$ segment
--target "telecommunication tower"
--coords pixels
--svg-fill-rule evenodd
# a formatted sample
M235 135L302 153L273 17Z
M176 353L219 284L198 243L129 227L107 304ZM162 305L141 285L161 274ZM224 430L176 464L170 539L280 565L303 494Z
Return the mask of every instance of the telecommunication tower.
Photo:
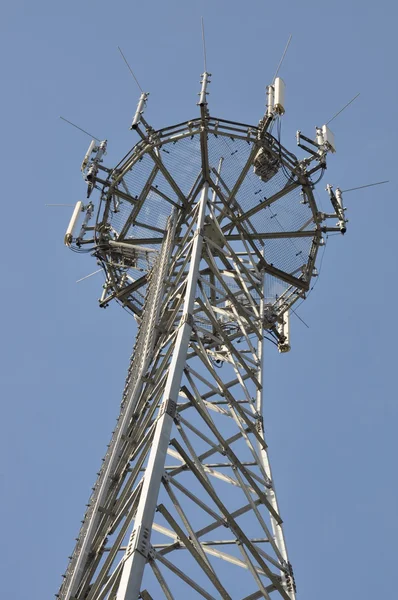
M334 137L327 125L317 128L314 140L297 132L297 144L307 152L300 160L280 143L280 125L285 105L283 80L278 77L267 88L267 110L258 125L249 125L210 116L207 99L210 73L202 73L198 117L155 131L143 117L149 94L142 93L131 127L141 139L113 169L104 165L107 142L92 141L81 166L87 185L87 202L78 202L65 236L65 244L78 251L90 252L104 269L105 281L99 303L104 308L114 299L135 316L139 326L121 403L120 413L98 475L58 597L63 600L243 599L295 598L296 589L292 566L289 560L265 436L263 404L267 378L264 356L265 338L273 341L281 353L290 350L289 309L309 291L319 250L328 231L346 233L346 220L341 191L327 186L332 206L328 215L319 210L312 191L326 168L327 153L335 151Z

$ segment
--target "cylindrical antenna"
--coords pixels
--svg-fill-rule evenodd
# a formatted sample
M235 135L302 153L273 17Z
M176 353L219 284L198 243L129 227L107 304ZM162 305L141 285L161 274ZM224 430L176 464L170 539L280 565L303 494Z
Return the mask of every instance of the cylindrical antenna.
M385 181L378 182L361 186L356 187L344 190L342 190L342 193L346 193L348 192L366 188L369 187L375 186L387 183L389 183L389 180L385 180Z
M282 64L286 54L292 38L292 34L290 34L289 38L285 47L284 51L277 68L273 79L273 85L277 77Z
M138 126L145 108L146 102L149 94L144 92L143 92L140 97L137 107L136 113L135 113L132 124L130 128L131 129L137 129Z
M75 206L73 213L64 237L64 243L66 246L70 246L72 242L73 238L73 234L77 224L80 213L84 210L83 203L80 201L78 201Z
M205 72L204 72L202 76L202 80L201 82L202 86L201 88L199 101L198 105L202 107L206 105L207 105L206 94L207 96L207 85L209 82L209 73Z
M266 112L267 116L272 117L273 113L274 99L274 88L272 85L268 85L266 89L267 99Z
M338 202L342 212L344 212L344 207L343 203L342 192L340 189L341 188L336 188L335 193L335 194L337 201Z
M326 122L326 126L327 125L331 122L348 107L360 94L359 92L355 97L354 97L341 109L328 121Z

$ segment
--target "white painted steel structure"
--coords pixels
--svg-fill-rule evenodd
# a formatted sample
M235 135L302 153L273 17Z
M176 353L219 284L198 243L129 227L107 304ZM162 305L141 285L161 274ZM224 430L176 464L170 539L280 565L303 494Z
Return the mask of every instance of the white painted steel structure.
M154 132L143 117L148 95L143 93L131 126L142 139L113 170L102 165L107 143L91 144L82 166L88 183L88 197L97 188L100 193L99 202L81 208L87 213L78 237L73 238L78 214L76 209L66 242L78 251L90 250L103 267L106 279L99 305L105 307L113 298L134 314L139 326L118 420L89 502L79 535L58 595L61 600L147 600L195 598L253 600L274 597L295 600L295 583L286 545L265 439L263 400L265 336L283 351L289 350L288 309L309 290L324 232L346 230L341 193L328 188L335 212L327 216L319 211L313 195L313 174L323 172L329 146L297 134L298 143L310 152L301 162L271 132L280 126L284 85L279 78L268 89L268 111L257 127L210 117L207 105L208 72L202 75L199 118ZM337 227L324 225L327 218L338 219ZM96 214L95 223L89 226L90 216Z

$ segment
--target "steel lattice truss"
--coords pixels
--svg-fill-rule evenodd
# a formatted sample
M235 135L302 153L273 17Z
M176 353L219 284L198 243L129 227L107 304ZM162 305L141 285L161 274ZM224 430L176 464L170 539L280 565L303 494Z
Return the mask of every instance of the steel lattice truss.
M204 182L208 181L217 203L224 208L221 218L221 229L228 242L240 242L244 233L246 247L256 253L267 276L266 291L269 302L279 315L308 290L320 241L325 228L313 196L311 174L320 169L320 164L308 173L302 171L302 164L271 135L260 128L233 123L208 117L206 121L206 139L203 140L203 124L201 118L156 132L150 132L110 174L107 179L97 178L97 184L102 186L102 203L98 218L95 241L98 255L107 274L106 289L100 304L105 307L114 297L136 314L141 315L144 304L147 272L164 237L166 222L173 209L189 210ZM277 163L277 171L270 181L263 182L253 170L253 161L261 148L265 148Z
M100 305L105 306L114 298L134 313L140 325L117 422L59 593L60 600L147 600L192 598L253 600L272 596L293 600L296 594L292 568L288 558L265 439L263 415L263 334L267 330L283 350L283 326L288 308L309 289L326 217L315 206L311 175L324 166L323 158L310 170L308 161L299 161L268 132L274 118L265 118L256 128L209 117L206 102L201 102L201 118L155 132L139 115L145 129L135 126L142 139L114 170L95 162L89 178L89 194L95 186L102 191L95 226L84 228L94 233L91 240L77 239L77 247L88 242L107 275ZM257 164L261 158L262 179Z

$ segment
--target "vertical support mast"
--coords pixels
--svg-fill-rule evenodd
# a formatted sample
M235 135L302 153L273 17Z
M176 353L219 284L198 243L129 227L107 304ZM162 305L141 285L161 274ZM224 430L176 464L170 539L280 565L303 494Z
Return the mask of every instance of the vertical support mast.
M272 514L270 514L270 520L277 552L286 568L286 570L280 572L283 584L291 599L295 600L295 584L291 565L288 559L287 547L286 546L282 522L278 522ZM263 359L264 334L262 325L260 325L261 337L258 341L257 349L259 362L258 379L260 386L257 390L256 399L256 407L258 413L262 418L264 414L264 392ZM269 479L271 485L266 491L267 498L270 504L277 514L280 514L273 480L271 467L266 447L258 442L258 450L264 470ZM264 317L264 294L260 301L260 311L261 323L263 323ZM264 430L263 419L260 419L261 427L260 435L264 440ZM265 281L264 272L263 274L263 282ZM263 284L263 291L265 291L265 285Z
M199 100L198 104L200 108L201 118L201 131L200 138L202 161L202 170L205 181L209 181L210 176L209 169L208 146L207 142L208 132L208 124L209 114L207 100L207 87L210 82L210 74L205 71L202 75L201 84L201 90L199 96Z
M191 260L187 278L183 313L165 386L163 396L152 445L145 474L143 485L134 525L129 544L117 594L117 600L137 600L140 594L141 584L145 566L150 548L150 538L167 452L181 384L182 376L192 331L193 319L192 313L194 304L203 242L203 228L208 196L208 183L204 183L200 196L195 236L192 247Z

